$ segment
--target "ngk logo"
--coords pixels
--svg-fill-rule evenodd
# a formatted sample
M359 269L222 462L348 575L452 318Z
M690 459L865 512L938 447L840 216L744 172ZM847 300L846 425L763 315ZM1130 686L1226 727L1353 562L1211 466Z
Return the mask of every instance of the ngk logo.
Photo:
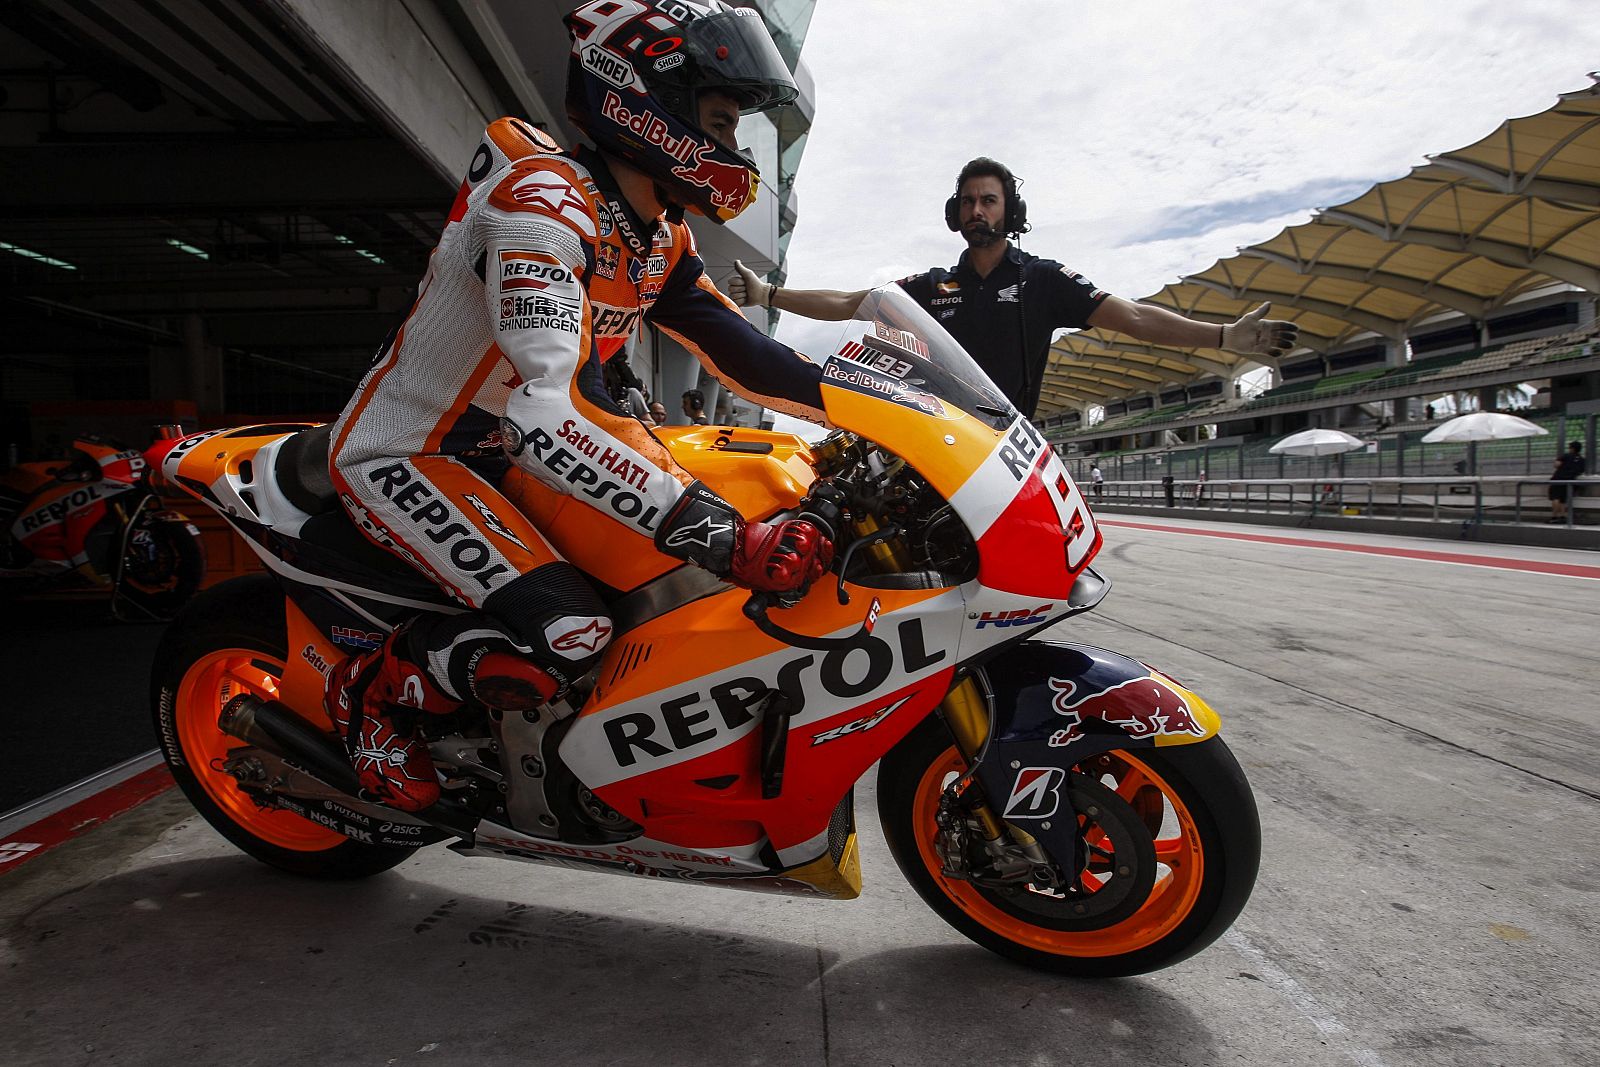
M1055 607L1052 602L1033 609L1021 609L997 612L982 612L974 628L980 630L988 626L1006 627L1017 626L1043 621Z

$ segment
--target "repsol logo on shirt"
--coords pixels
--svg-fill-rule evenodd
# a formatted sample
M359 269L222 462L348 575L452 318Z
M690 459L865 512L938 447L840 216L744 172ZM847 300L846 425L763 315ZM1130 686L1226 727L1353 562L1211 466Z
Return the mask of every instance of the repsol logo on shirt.
M585 434L576 434L570 420L564 427L563 439L572 442L572 448L557 444L557 439L543 428L534 428L524 437L526 448L545 468L612 513L638 529L653 532L659 520L659 507L647 503L644 493L632 491L632 485L645 486L648 473L612 448L602 448ZM593 457L594 463L584 462L579 453Z
M604 731L618 767L634 766L641 755L654 759L717 740L722 734L749 724L773 687L787 696L791 714L798 715L804 708L807 692L823 691L844 700L861 697L884 685L898 671L904 675L916 674L947 658L946 649L928 650L921 618L909 618L898 624L895 643L867 634L847 648L830 650L819 658L815 653L800 653L777 667L775 684L760 677L737 677L711 686L703 692L697 689L666 699L655 712L636 712L621 715L604 723Z
M460 519L454 510L429 483L418 476L401 461L388 466L375 469L367 475L368 481L377 487L385 497L407 516L421 534L436 545L445 546L451 563L457 572L470 578L486 591L498 580L505 580L515 576L515 572L504 561L495 561L495 553L472 526Z

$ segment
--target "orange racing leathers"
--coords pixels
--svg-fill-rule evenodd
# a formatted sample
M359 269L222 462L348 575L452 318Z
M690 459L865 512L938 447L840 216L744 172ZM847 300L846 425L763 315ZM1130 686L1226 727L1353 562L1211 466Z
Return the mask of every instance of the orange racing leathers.
M616 553L654 553L661 520L694 482L645 426L618 407L604 390L601 363L619 351L642 320L661 328L744 395L775 409L822 421L818 367L756 330L709 281L686 225L636 217L618 192L602 158L590 152L562 155L544 134L515 119L501 119L488 128L430 261L414 306L361 383L333 429L332 474L345 506L367 534L423 571L471 611L410 634L409 654L451 698L479 695L474 670L488 652L516 652L544 670L558 694L594 664L611 633L611 621L597 595L497 487L508 469L507 453L526 475L598 512Z

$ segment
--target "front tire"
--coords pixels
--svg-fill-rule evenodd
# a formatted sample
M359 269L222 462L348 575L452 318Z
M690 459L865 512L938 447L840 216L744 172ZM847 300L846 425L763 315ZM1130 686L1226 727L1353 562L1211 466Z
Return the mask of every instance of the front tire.
M113 608L119 618L148 618L160 621L171 620L200 587L206 572L206 558L199 534L189 522L164 519L141 519L138 527L128 532L125 550L115 566Z
M235 779L221 768L230 750L245 746L217 726L222 706L243 693L274 699L288 658L283 593L266 575L252 575L224 582L191 601L167 631L156 653L152 679L153 715L163 755L177 783L199 813L232 844L258 860L291 873L321 879L363 878L389 869L409 858L413 850L366 845L286 811L262 806L238 788Z
M1070 768L1080 794L1107 798L1098 820L1080 811L1079 820L1092 857L1082 880L1088 897L1065 898L1020 887L995 888L944 875L938 851L936 815L945 785L968 768L941 720L932 715L882 760L878 781L879 814L888 843L900 869L929 907L963 935L999 954L1032 967L1080 977L1112 977L1145 973L1177 963L1207 947L1233 923L1250 895L1259 866L1260 828L1253 798L1240 766L1219 737L1192 745L1108 752ZM1137 887L1134 898L1085 918L1096 892L1122 893L1129 884Z

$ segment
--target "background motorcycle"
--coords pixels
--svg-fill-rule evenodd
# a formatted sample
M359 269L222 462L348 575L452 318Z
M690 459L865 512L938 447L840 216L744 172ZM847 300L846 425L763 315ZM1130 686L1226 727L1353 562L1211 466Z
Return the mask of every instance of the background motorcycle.
M327 472L328 428L250 427L185 438L162 461L163 476L214 506L251 543L272 573L227 582L198 597L166 633L153 672L153 713L168 765L195 807L232 843L269 864L314 877L366 876L402 863L416 848L446 839L459 852L744 889L849 899L861 890L852 787L876 761L879 820L898 865L925 901L958 931L992 950L1041 969L1095 976L1139 973L1181 961L1221 935L1249 898L1259 860L1259 823L1250 790L1205 701L1169 677L1116 652L1037 637L1042 630L1096 605L1110 586L1088 566L1102 541L1090 510L1056 456L959 347L896 286L871 294L822 368L822 400L838 432L814 447L791 435L717 426L654 431L682 465L751 517L816 513L839 533L835 572L775 621L771 604L660 554L612 552L605 512L647 514L615 457L572 428L502 425L508 450L557 474L599 503L590 508L517 469L500 486L566 557L608 591L612 632L601 663L567 701L519 715L474 706L421 720L446 797L414 816L364 798L320 704L325 674L342 656L377 646L395 624L419 611L455 611L432 581L365 538L340 505ZM490 558L460 522L432 530L465 565ZM555 640L599 642L598 621ZM480 503L489 531L504 526Z
M5 495L16 508L0 541L0 587L11 593L75 586L110 589L112 614L124 620L168 620L200 588L207 566L200 534L184 515L165 507L149 485L149 463L140 451L126 448L112 440L93 434L76 438L68 460L23 463L0 474Z

